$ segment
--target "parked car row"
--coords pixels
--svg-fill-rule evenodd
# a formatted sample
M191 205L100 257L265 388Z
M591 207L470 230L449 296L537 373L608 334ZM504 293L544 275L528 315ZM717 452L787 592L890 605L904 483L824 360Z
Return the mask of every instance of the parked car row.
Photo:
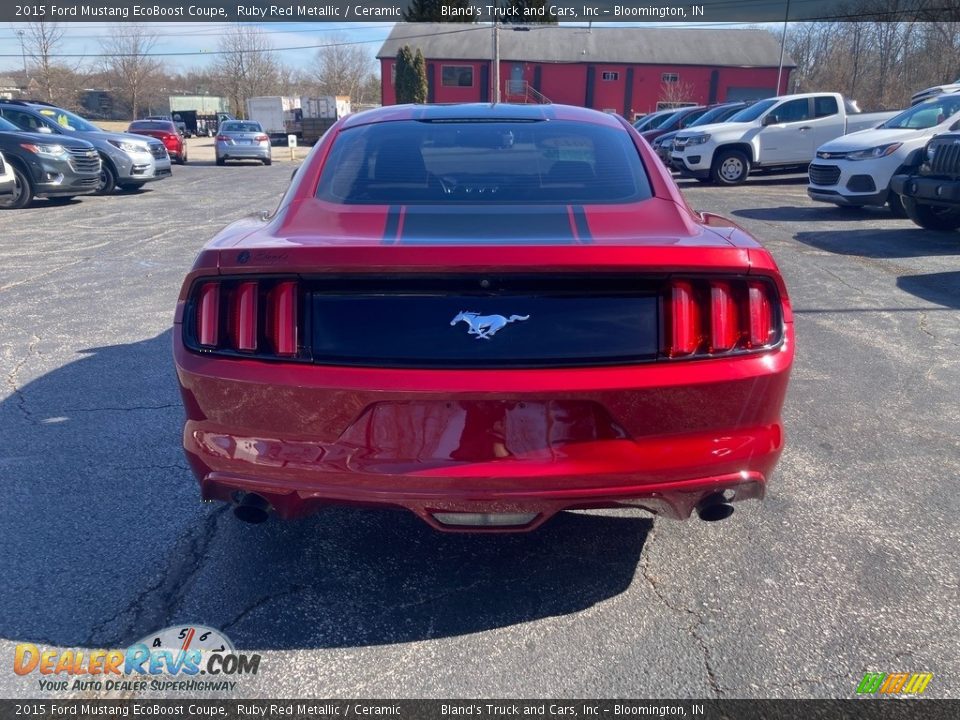
M818 147L831 140L855 131L873 127L892 117L895 113L861 113L855 103L836 93L811 93L783 96L761 100L735 114L725 121L678 133L673 140L671 163L682 175L717 184L734 185L744 182L753 170L763 169L768 172L806 169Z
M0 100L0 152L13 177L12 191L0 195L0 208L23 208L35 197L65 202L79 195L113 193L116 189L135 190L150 182L171 176L171 160L164 143L154 138L126 133L107 132L69 111L44 102L13 100Z
M917 94L927 96L900 113L861 113L855 104L837 93L811 93L766 99L750 104L727 104L653 113L634 124L667 166L685 176L726 185L742 184L753 170L768 172L806 170L809 175L808 195L814 200L844 207L888 206L896 217L908 216L921 227L938 230L960 229L960 91L951 85ZM671 132L659 132L668 126L679 127Z

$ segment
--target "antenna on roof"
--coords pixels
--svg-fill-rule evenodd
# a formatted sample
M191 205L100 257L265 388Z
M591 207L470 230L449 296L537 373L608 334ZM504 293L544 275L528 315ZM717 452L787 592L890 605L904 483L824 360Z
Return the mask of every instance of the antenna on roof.
M588 24L588 33L592 33L592 21L589 21Z

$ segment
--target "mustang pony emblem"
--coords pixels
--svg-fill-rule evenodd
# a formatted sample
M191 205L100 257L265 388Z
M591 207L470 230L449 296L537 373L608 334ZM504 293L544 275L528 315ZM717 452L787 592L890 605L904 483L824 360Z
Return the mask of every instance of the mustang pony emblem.
M501 315L481 315L476 312L460 311L450 323L452 327L462 320L469 325L468 334L475 335L477 339L489 339L497 332L509 323L528 320L530 316L512 315L508 318Z

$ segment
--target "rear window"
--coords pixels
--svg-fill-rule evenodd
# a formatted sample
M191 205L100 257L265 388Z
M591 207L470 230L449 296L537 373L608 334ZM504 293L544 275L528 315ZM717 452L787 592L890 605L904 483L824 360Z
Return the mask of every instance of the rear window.
M452 121L424 122L413 120L372 124L348 129L340 133L324 166L317 193L321 199L347 204L448 203L492 204L515 203L554 204L631 202L651 197L650 186L638 154L628 134L622 129L563 121Z
M131 123L130 130L157 130L171 132L175 131L174 123L162 121L140 121Z
M261 132L262 130L260 124L255 122L227 122L222 124L221 131L226 132Z

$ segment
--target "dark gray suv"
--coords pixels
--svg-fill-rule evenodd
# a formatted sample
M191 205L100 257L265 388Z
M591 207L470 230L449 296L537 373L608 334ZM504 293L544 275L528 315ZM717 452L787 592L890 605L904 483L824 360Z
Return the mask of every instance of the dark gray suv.
M26 133L0 117L0 152L14 177L13 193L0 195L0 208L11 209L23 208L35 197L49 198L64 203L75 196L94 193L100 184L101 163L99 154L92 144L83 140L63 136L54 138L47 134Z
M0 100L0 116L26 131L61 137L68 136L88 141L98 150L102 161L100 183L97 190L98 194L111 194L117 187L128 190L136 189L148 182L159 180L171 175L171 160L163 143L153 138L126 133L116 133L104 131L82 118L68 111L46 103L15 100Z

